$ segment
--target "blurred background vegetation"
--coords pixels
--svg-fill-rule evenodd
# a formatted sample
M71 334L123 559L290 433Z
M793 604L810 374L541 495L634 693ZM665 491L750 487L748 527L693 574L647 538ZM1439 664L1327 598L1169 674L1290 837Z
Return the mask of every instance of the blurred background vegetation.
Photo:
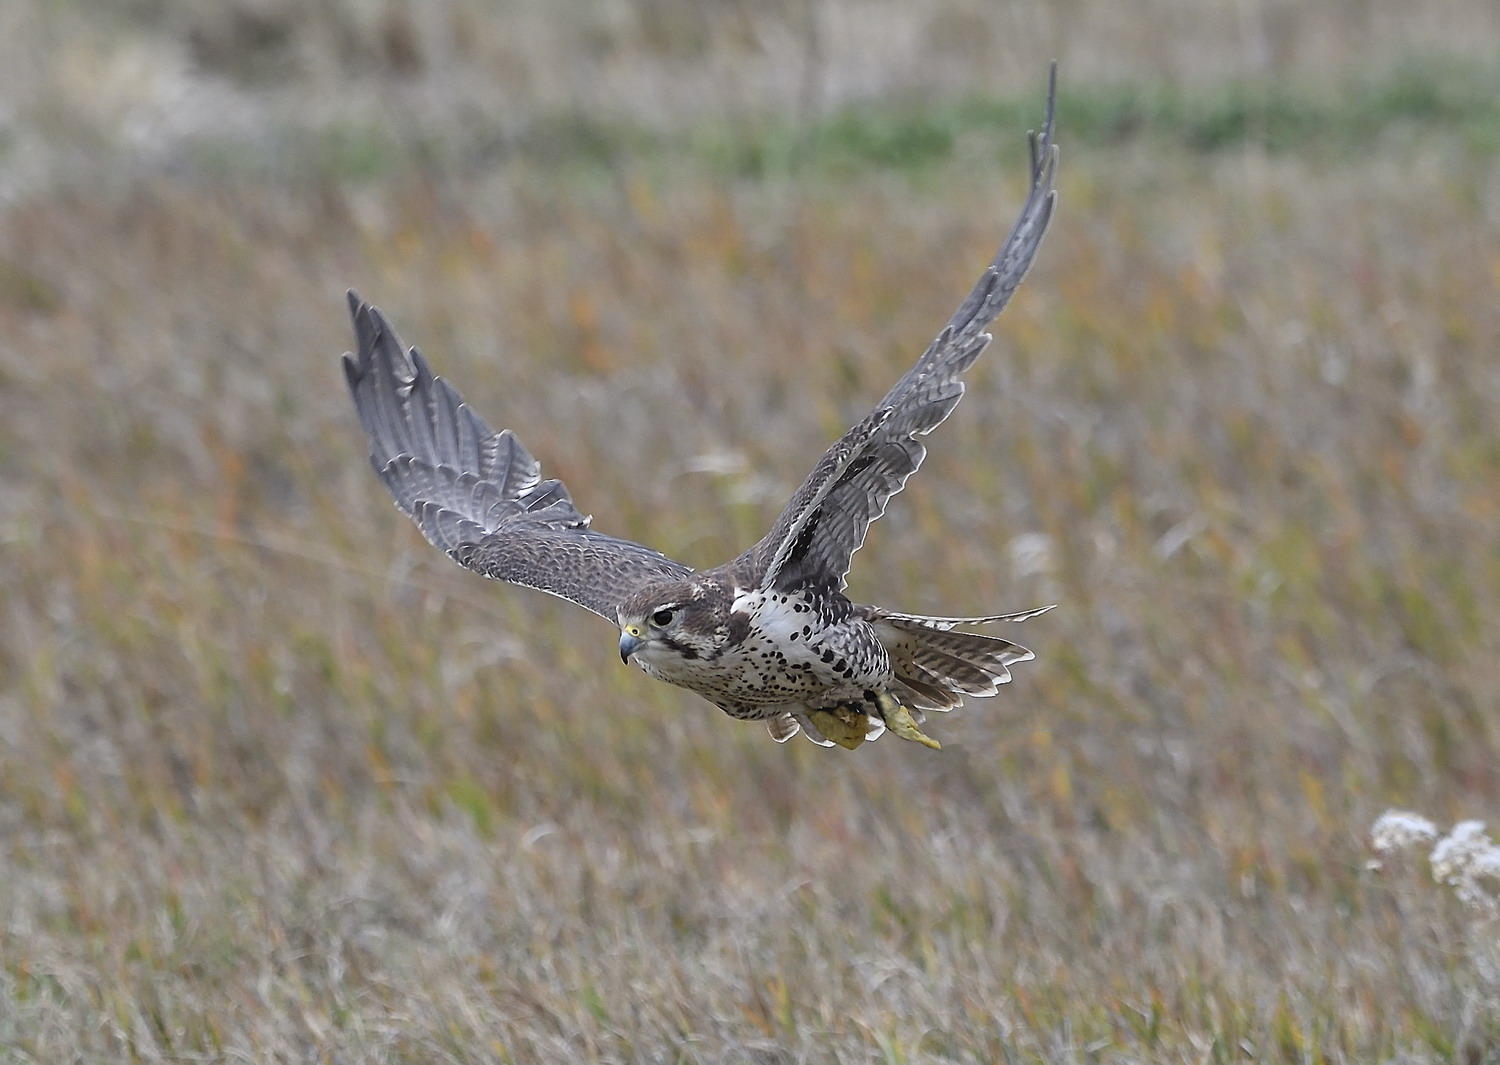
M12 0L0 9L0 573L0 1061L1457 1062L1500 1062L1498 934L1411 868L1370 866L1367 827L1390 804L1449 819L1500 812L1500 10L1487 0L1013 2L388 0ZM1001 696L934 722L941 755L889 740L852 754L787 744L618 666L610 627L538 594L484 584L428 549L371 476L338 370L348 285L379 303L495 424L513 427L605 528L706 566L755 539L814 459L921 351L1003 235L1023 194L1024 149L1053 55L1061 60L1062 203L1046 247L923 469L855 561L854 595L908 609L964 613L1062 603L1019 634L1039 655Z

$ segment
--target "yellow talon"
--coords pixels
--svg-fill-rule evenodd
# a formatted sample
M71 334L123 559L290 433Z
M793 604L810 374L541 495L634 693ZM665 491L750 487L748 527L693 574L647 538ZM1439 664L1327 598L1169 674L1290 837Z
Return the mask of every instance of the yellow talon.
M911 715L910 711L887 693L880 693L877 697L877 705L888 728L897 736L935 750L941 749L941 743L921 732Z
M866 715L854 711L846 707L841 706L831 710L813 710L809 712L809 718L817 729L825 738L846 749L851 750L857 749L865 740L868 727Z

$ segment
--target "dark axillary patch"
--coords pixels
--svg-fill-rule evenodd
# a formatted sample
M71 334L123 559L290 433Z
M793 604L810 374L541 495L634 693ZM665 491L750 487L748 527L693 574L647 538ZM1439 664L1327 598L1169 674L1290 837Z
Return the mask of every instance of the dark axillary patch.
M805 558L824 514L825 500L811 516L804 525L788 556L788 562L800 562ZM851 462L838 478L835 487L848 483L869 467L875 462L875 455L865 455Z
M807 520L799 534L788 556L788 562L800 561L805 555L810 546L811 542L823 515L823 511L821 507Z
M731 611L728 617L727 630L730 646L736 646L741 645L748 635L750 624L750 618L749 614L736 611Z

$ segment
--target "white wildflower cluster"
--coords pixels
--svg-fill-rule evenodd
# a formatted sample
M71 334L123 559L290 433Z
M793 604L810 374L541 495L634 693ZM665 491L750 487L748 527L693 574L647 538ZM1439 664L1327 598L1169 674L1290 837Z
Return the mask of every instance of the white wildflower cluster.
M1494 913L1500 913L1500 849L1489 838L1481 821L1467 820L1455 825L1448 835L1434 846L1430 858L1434 878L1450 885L1463 903Z
M1376 821L1371 832L1372 847L1379 853L1389 853L1420 844L1432 844L1429 860L1434 880L1449 885L1464 904L1492 916L1500 914L1500 848L1488 838L1483 821L1471 820L1459 822L1445 835L1441 835L1436 825L1428 819L1407 811L1389 810Z
M1372 847L1379 853L1384 854L1402 850L1415 844L1431 842L1437 838L1438 830L1434 822L1411 812L1392 809L1386 812L1374 823L1371 833Z

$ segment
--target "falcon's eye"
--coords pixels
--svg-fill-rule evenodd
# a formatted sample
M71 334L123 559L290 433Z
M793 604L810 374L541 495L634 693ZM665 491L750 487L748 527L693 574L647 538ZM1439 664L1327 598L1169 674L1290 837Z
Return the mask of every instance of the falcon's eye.
M664 627L671 623L674 616L675 612L672 608L663 608L656 611L651 615L650 619L653 624L659 627Z

